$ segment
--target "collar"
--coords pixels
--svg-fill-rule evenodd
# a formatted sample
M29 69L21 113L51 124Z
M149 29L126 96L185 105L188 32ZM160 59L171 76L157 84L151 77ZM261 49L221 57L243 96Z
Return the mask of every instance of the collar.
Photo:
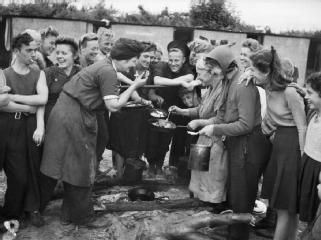
M117 73L117 69L115 64L113 60L111 59L110 58L112 66Z

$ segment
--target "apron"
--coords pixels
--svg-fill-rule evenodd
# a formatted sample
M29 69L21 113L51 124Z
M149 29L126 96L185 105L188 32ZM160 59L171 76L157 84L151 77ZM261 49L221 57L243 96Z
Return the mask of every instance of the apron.
M222 136L214 136L210 138L206 136L200 136L196 144L212 145L210 155L209 170L208 172L193 170L191 170L191 179L189 187L190 191L192 191L195 197L196 197L203 201L214 203L218 203L222 202L226 200L226 194L227 172L228 171L227 164L227 152L222 141ZM199 115L200 119L207 119L215 116L221 102L222 92L222 86L220 82L219 84L212 89L209 89L207 93L204 97L202 104L199 111Z

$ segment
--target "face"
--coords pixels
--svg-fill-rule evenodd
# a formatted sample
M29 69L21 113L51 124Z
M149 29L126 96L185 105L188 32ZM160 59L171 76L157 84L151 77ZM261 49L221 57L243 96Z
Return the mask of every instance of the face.
M50 35L48 36L44 39L43 39L42 43L42 47L43 53L47 56L51 55L51 54L55 49L55 42L57 38L57 37Z
M204 86L204 87L212 85L217 82L222 80L225 77L221 68L217 66L216 66L212 69L206 68L197 68L197 79L201 81L202 82L202 86Z
M240 61L242 65L244 68L245 69L251 66L251 62L249 58L250 57L252 53L250 49L246 47L242 47L241 49L240 56Z
M180 51L172 51L174 52L170 52L169 55L168 64L171 71L175 73L179 71L182 67L185 61L185 58L182 52Z
M267 85L268 83L268 77L269 73L263 73L255 67L253 66L251 67L252 75L253 75L255 80L255 84L259 86L263 86L263 87Z
M128 60L119 60L117 65L117 69L118 71L128 73L130 69L136 66L138 59L137 57L134 57Z
M81 49L82 54L88 63L93 63L97 61L97 56L99 52L99 49L98 40L90 40L92 41L88 41L86 47Z
M99 43L99 47L100 51L106 55L109 54L113 46L114 41L110 39L104 38L102 38Z
M318 92L317 92L313 89L312 89L310 84L307 84L306 91L307 93L305 97L307 100L311 108L317 110L321 110L321 97L320 97Z
M17 58L22 63L26 65L28 65L33 64L35 59L36 59L36 52L38 49L38 45L36 41L32 41L27 45L22 44L21 48L16 50L15 51Z
M75 56L74 56L70 46L66 44L60 44L56 46L56 59L59 67L65 69L73 66Z
M155 64L161 61L162 57L162 53L158 51L157 52L156 50L155 55L152 62L153 63Z
M190 93L186 93L182 96L182 100L185 105L185 106L189 107L193 107L194 106L193 101L193 97L194 97L192 92Z
M141 54L138 60L138 64L140 64L144 69L148 69L155 55L155 52L153 51L149 52L145 52L141 53Z

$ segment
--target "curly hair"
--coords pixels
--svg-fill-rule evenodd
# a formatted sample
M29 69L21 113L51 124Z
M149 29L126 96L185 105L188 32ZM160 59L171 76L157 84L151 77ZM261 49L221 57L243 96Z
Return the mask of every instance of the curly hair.
M50 26L48 27L40 30L41 38L44 39L48 37L48 36L52 36L57 37L59 36L59 33L54 27Z
M66 45L70 46L70 48L73 54L73 56L76 56L78 52L78 45L76 41L72 38L66 37L59 37L55 42L56 47L58 45Z
M201 39L196 39L188 44L188 46L191 52L200 53L205 53L209 52L214 49L214 46L208 41Z
M291 81L283 77L281 64L280 59L273 46L272 45L271 50L267 49L262 49L250 56L250 60L251 60L254 67L264 74L265 74L269 73L268 78L268 89L272 91L280 91L284 90Z
M242 47L250 49L251 52L256 52L262 49L262 46L257 40L249 38L242 42L241 48Z
M306 83L310 85L312 89L318 93L319 97L321 97L321 72L317 72L310 74L307 79L306 82Z

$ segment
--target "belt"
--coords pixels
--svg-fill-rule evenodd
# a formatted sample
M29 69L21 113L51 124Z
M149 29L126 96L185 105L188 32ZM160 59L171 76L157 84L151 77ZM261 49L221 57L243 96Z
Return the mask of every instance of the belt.
M25 112L13 112L12 115L13 115L15 120L20 120L25 118L29 116L29 113Z

